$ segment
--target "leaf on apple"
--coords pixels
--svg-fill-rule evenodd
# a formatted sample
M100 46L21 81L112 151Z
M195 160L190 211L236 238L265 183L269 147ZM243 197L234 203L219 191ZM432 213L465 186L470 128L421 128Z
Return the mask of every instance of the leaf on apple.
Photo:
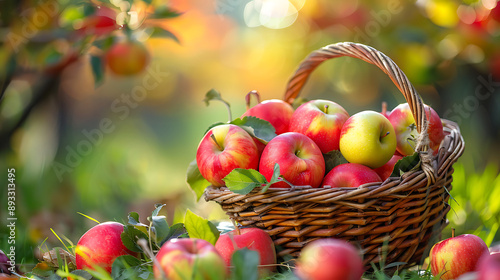
M233 192L240 194L245 195L249 193L256 187L269 184L264 176L256 170L252 169L246 169L236 168L229 173L223 180L228 188Z
M337 166L348 162L344 157L339 150L334 150L322 155L324 156L325 164L325 174L328 174L333 168Z
M275 129L268 121L252 116L244 116L246 117L234 119L231 123L239 126L249 133L250 135L259 139L265 144L271 140L277 135Z
M187 209L185 217L184 225L190 238L197 238L205 240L214 245L219 237L220 234L215 225L209 221L195 214L191 210Z
M112 271L111 275L112 279L116 280L137 279L149 279L152 275L152 271L147 268L149 267L142 265L142 261L130 255L123 255L116 258L112 265Z
M399 177L405 173L410 171L414 171L420 167L420 158L419 154L416 152L412 155L403 157L402 159L398 160L394 167L393 171L390 177Z
M260 257L257 251L250 250L246 248L238 250L234 252L231 258L231 262L234 267L232 270L232 275L231 279L242 280L257 280L259 275L258 274L258 266L260 261Z
M205 190L210 184L201 174L198 168L196 160L193 160L189 165L187 171L187 182L190 187L194 192L196 195L196 201L197 201L202 197Z

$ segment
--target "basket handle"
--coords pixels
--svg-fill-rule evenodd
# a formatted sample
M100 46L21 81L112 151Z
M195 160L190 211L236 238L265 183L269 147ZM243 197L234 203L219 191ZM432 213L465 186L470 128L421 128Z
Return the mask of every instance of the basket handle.
M288 82L284 98L284 101L291 104L299 94L304 85L307 81L312 71L323 62L329 59L346 56L357 58L374 65L378 67L387 74L399 90L404 96L412 112L419 135L415 149L420 155L422 164L421 165L428 178L428 184L434 183L436 179L435 175L436 171L432 164L433 158L432 153L428 152L429 148L429 138L427 132L428 124L424 104L421 98L414 87L400 68L396 64L393 60L381 52L369 46L357 43L346 42L331 44L313 52L301 62L298 68Z

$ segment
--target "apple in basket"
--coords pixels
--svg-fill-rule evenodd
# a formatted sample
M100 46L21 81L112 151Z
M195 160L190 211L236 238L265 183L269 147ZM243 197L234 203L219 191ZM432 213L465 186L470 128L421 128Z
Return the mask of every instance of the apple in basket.
M349 117L349 115L343 107L333 101L323 100L313 100L300 105L294 112L290 121L290 131L298 132L307 136L315 142L324 154L334 150L339 150L339 143L342 126Z
M395 130L397 139L397 151L404 156L412 155L415 151L416 141L418 134L416 127L414 118L409 106L408 103L403 103L394 108L390 114L389 119ZM429 146L436 154L445 135L444 134L442 122L439 116L434 109L427 105L424 105L425 111L429 125L428 124Z
M479 260L477 268L478 272L478 276L477 280L496 280L500 279L500 252L493 252L485 255Z
M392 173L394 169L395 164L401 159L404 158L400 155L396 154L392 156L392 157L387 163L380 167L375 169L373 169L380 177L383 180L381 181L385 181Z
M238 230L238 229L222 234L216 242L215 247L222 257L228 267L231 266L231 259L234 252L239 249L246 248L255 251L259 253L260 261L259 265L276 265L276 253L273 241L272 240L268 233L261 229L257 228L243 228ZM272 272L276 268L271 266L260 270L264 273Z
M224 261L212 244L202 239L190 238L181 238L167 241L160 249L156 257L157 262L155 262L153 268L155 279L163 279L178 280L189 279L212 280L222 280L227 278L227 270ZM161 277L163 273L165 277Z
M465 273L476 270L478 262L482 256L489 253L488 248L484 241L476 235L468 234L461 235L454 237L452 233L452 237L436 243L431 249L430 254L430 260L431 272L433 276L440 275L441 280L454 279Z
M202 139L197 149L196 160L201 175L214 186L218 187L224 185L223 178L236 168L251 169L257 169L260 155L257 147L252 137L243 129L237 125L229 124L223 124L215 127L208 131Z
M351 244L346 241L338 239L328 238L326 239L319 239L311 242L303 248L297 262L295 273L301 280L329 280L333 279L352 280L357 280L361 279L364 269L360 252Z
M373 170L368 167L361 164L351 163L344 163L346 164L341 164L333 168L325 177L322 184L324 186L331 186L332 188L341 187L347 187L356 188L363 184L375 182L382 182L382 181L378 174Z
M396 135L393 127L387 118L380 113L368 110L357 113L349 118L344 124L341 131L340 142L340 150L342 154L348 162L362 164L372 168L376 168L380 167L388 162L394 154L396 149Z
M124 255L131 255L138 257L138 253L133 252L126 248L121 239L121 234L124 230L123 224L116 222L105 222L97 225L88 230L85 234L82 235L77 244L75 250L75 259L77 269L83 269L87 268L92 269L96 267L100 267L111 273L112 264L117 257Z
M295 132L288 132L274 137L266 146L261 155L259 166L259 172L270 182L274 171L275 162L280 166L280 173L287 181L296 186L301 186L308 185L314 188L319 187L323 179L325 171L325 162L320 149L310 138L302 134ZM289 188L290 186L284 182L273 183L272 188Z
M253 116L267 121L275 128L277 134L281 134L289 131L289 125L291 117L294 111L293 107L288 103L282 100L274 99L270 99L262 102L248 109L241 117L249 116Z

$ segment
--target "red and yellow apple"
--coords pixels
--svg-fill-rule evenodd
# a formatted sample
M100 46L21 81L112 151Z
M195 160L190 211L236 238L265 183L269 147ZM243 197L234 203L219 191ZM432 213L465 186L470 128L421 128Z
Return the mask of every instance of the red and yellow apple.
M396 150L396 135L393 127L387 118L380 113L368 110L357 113L349 118L344 124L341 131L340 140L340 150L342 154L348 162L362 164L372 168L376 168L380 167L388 162L394 154Z
M392 156L392 157L387 163L380 167L373 169L380 177L382 181L385 181L392 173L394 169L395 164L401 159L403 158L403 157L397 154L396 154Z
M382 181L378 174L373 170L368 167L361 164L351 163L344 163L346 164L341 164L333 168L325 177L322 184L324 186L329 186L333 188L344 187L356 188L363 184L377 182L382 182Z
M389 116L389 120L393 126L396 134L397 142L397 151L404 156L412 155L415 151L416 143L418 136L414 118L409 106L407 102L399 105L395 108L394 108ZM428 133L430 142L429 147L436 153L441 143L444 138L444 134L442 122L439 116L434 109L427 105L424 105L427 119L429 124L428 127Z
M479 259L484 255L489 253L488 248L484 241L478 236L470 234L466 234L446 239L437 243L431 248L430 255L430 263L432 276L440 275L441 280L454 279L465 273L476 270Z
M285 101L276 99L272 99L270 100L266 100L252 107L245 112L242 117L248 116L252 116L268 121L275 129L277 134L281 134L289 131L289 125L291 117L294 111L293 107Z
M489 254L485 254L479 261L477 267L478 275L477 280L496 280L500 279L500 252L492 252Z
M275 163L279 164L280 168L280 172L287 181L294 185L298 186L309 185L314 188L319 187L323 179L325 171L325 162L321 151L314 141L302 134L295 132L288 132L275 137L267 144L262 153L259 165L259 172L269 181L271 180L274 170ZM273 188L289 188L290 186L284 182L279 182L272 185Z
M258 252L260 257L260 261L259 265L272 265L276 264L276 253L273 241L272 240L268 233L261 229L257 228L243 228L238 230L234 230L227 233L222 234L216 242L215 247L224 260L227 266L231 266L231 259L234 251L244 248ZM271 272L274 267L269 267L261 271Z
M362 260L360 253L353 245L343 240L330 238L326 239L319 239L311 242L303 248L297 262L295 273L301 280L330 280L334 279L351 280L360 280L364 271Z
M342 126L349 117L349 115L345 109L338 104L332 101L324 100L313 100L300 105L294 112L290 121L290 131L301 133L307 136L313 140L324 154L334 150L339 150L339 143Z
M138 253L133 252L126 248L121 239L121 234L124 230L123 224L116 222L105 222L97 225L88 230L79 240L75 249L76 265L77 269L83 269L87 268L92 270L96 267L100 267L111 273L112 264L117 257L124 255L130 255L138 257Z
M141 73L146 67L149 64L150 58L149 52L145 46L141 42L135 41L130 41L117 42L107 51L106 56L106 62L110 70L114 73L121 76L126 76L135 75Z
M162 279L162 272L167 279L174 280L192 279L207 280L222 280L227 278L227 270L224 261L212 244L202 239L190 238L168 240L160 249L156 257L157 262L154 263L153 270L156 279Z
M260 155L257 147L252 137L242 128L236 125L230 124L225 124L214 127L207 132L200 142L197 150L196 159L199 170L202 176L214 186L218 187L225 185L223 178L236 168L251 169L257 169Z

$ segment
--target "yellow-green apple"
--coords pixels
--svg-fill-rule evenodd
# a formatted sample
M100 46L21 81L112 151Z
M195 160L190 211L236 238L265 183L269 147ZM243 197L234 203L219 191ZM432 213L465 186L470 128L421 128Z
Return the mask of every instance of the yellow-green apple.
M365 165L371 168L376 168L380 167L389 161L394 154L396 149L396 135L393 127L387 118L380 113L373 111L367 110L355 114L348 119L344 124L341 131L340 142L340 151L347 161L353 163L357 163Z
M360 280L364 270L362 260L360 253L353 245L343 240L329 238L325 239L319 239L310 243L303 248L297 262L295 273L301 280L330 280L334 279L351 280Z
M491 252L490 254L486 254L479 260L477 268L478 274L477 280L496 280L500 279L500 252Z
M227 233L221 234L215 245L215 247L222 257L228 267L231 266L231 259L234 252L239 249L246 248L258 252L260 257L260 265L265 265L270 266L261 271L268 272L272 271L275 268L270 265L276 265L276 253L273 241L272 240L268 233L261 229L257 228L243 228L238 230L234 230Z
M333 101L323 100L313 100L300 105L294 112L290 121L290 131L297 132L305 135L312 139L318 146L324 154L334 150L339 150L339 142L342 126L349 117L349 115L343 107Z
M441 275L441 280L454 279L463 274L469 272L476 270L479 259L484 255L489 253L488 248L484 241L478 236L470 234L466 234L446 239L437 243L432 247L429 255L430 259L431 272L433 276Z
M196 160L201 175L214 186L218 187L224 185L223 178L236 168L249 169L257 169L259 162L259 151L252 137L242 128L236 125L230 124L225 124L214 127L206 133L200 142L197 149Z
M112 264L117 257L124 255L130 255L138 257L138 253L133 252L126 248L121 239L121 234L124 230L123 224L116 222L105 222L97 225L88 230L85 234L82 235L77 244L75 250L76 269L93 269L96 267L100 267L111 273Z
M356 188L363 184L377 182L383 182L379 176L375 171L368 167L364 165L355 163L344 163L346 164L341 164L333 168L325 177L322 184L324 186L329 186L333 188L340 187L347 187Z
M252 116L268 121L275 129L277 134L281 134L289 131L289 125L291 117L294 111L293 107L288 103L282 100L274 99L266 100L252 107L245 112L242 117L248 116Z
M288 132L274 137L266 146L263 151L260 159L259 168L259 172L270 182L274 171L275 162L280 166L280 173L287 181L296 186L309 185L314 188L318 187L321 183L325 172L325 162L320 149L310 138L302 134L295 132ZM290 186L284 182L277 182L272 185L273 188L289 188Z
M380 177L382 181L385 181L392 173L394 169L395 164L401 159L403 157L397 154L396 154L391 157L391 158L387 163L380 167L373 169Z
M389 120L393 126L397 137L397 151L404 156L412 155L415 151L416 141L418 134L416 127L414 118L409 106L408 103L403 103L393 109L389 116ZM424 105L426 115L428 123L429 146L436 154L441 143L444 138L444 134L442 122L437 112L428 105Z
M212 244L202 239L190 238L181 238L167 241L160 249L156 257L157 262L154 263L153 268L154 274L156 279L162 279L162 272L167 279L174 280L192 279L201 280L222 280L227 278L227 270L223 259Z

